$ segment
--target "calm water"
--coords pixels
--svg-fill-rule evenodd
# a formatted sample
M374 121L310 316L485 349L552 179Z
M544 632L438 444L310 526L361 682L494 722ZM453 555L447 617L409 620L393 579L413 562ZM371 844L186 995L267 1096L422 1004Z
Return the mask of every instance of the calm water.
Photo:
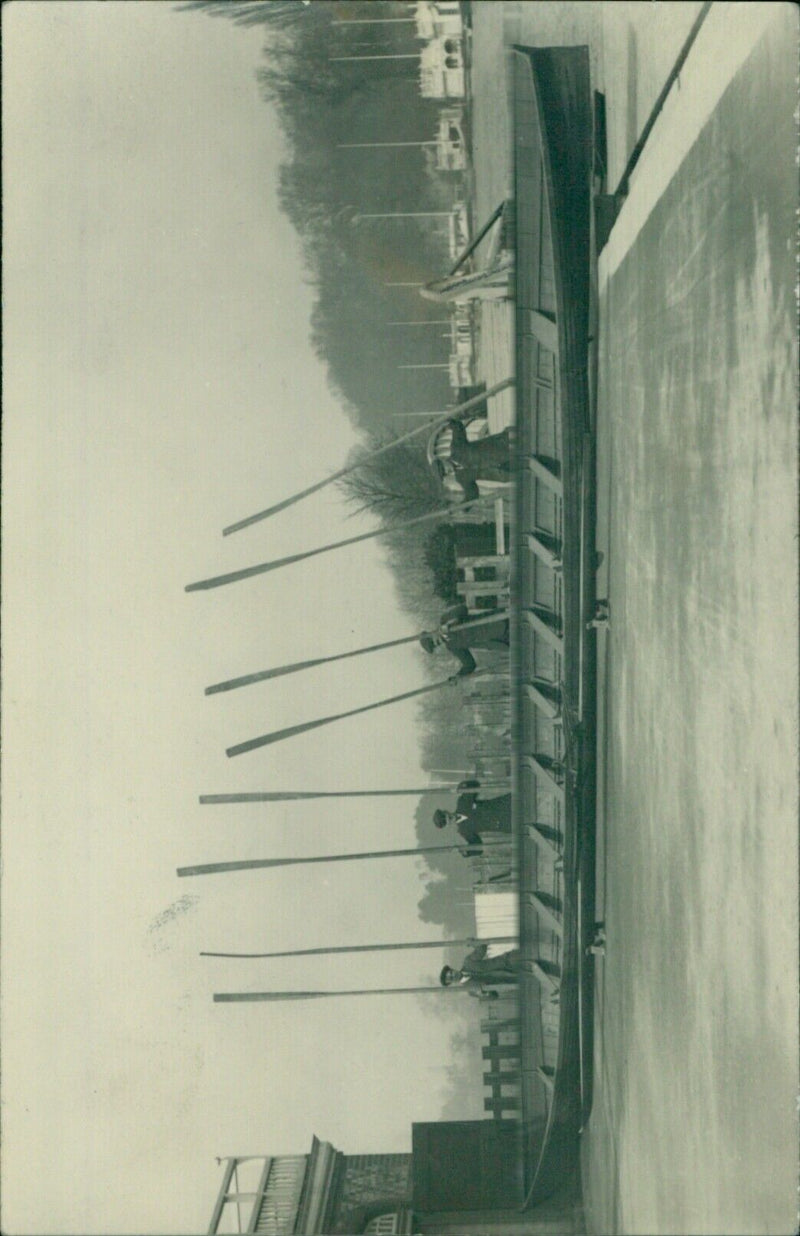
M796 370L793 229L792 20L779 26L738 76L609 286L605 299L600 421L612 623L606 644L605 911L609 941L598 990L597 1100L586 1143L585 1180L590 1226L599 1232L792 1232L797 1224L797 669Z
M797 1226L798 965L797 800L798 796L796 426L794 87L796 24L790 7L775 6L774 33L738 74L607 289L601 307L599 524L613 622L601 645L605 698L600 889L608 931L607 956L598 966L594 1110L584 1143L584 1190L589 1230L597 1232L793 1232ZM610 165L620 170L697 6L651 6L605 5L597 22L583 6L507 5L506 40L592 42L592 66L609 105ZM475 20L475 157L479 215L489 213L508 183L506 94L499 68L504 56L500 6L478 5Z

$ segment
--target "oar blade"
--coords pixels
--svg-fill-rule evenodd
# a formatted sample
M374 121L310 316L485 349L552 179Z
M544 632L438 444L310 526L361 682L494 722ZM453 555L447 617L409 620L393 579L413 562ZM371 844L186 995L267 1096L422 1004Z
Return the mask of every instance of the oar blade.
M304 660L300 662L253 673L215 684L205 689L205 695L212 694L302 671L319 666L357 657L370 653L381 651L418 640L420 636L416 633L327 656Z
M412 787L400 789L387 789L344 791L265 791L199 795L199 803L206 805L222 805L321 799L412 796L424 796L430 794L447 794L457 789L457 782L419 787ZM496 782L486 781L484 787L495 788Z
M246 517L223 529L223 536L229 535L270 517L299 502L332 483L341 475L340 471L275 504L256 514Z
M315 667L325 662L328 658L316 658L271 669L255 672L232 679L213 684L205 688L204 694L210 695L273 679Z
M192 592L202 590L208 590L231 583L236 582L275 570L302 560L322 551L315 549L268 562L241 569L218 576L199 581L185 586L185 592Z
M419 434L430 430L434 425L426 423L393 440L378 447L366 457L344 467L293 495L253 515L246 517L223 529L223 535L228 535L272 516L303 500L360 467L366 462L376 458L400 444L413 438ZM488 398L514 384L514 378L508 378L497 383L482 395L475 397L456 407L438 415L440 424L453 416L463 414L483 400Z
M229 757L233 757L282 741L318 727L326 725L339 719L338 715L319 719L275 731L237 744L227 749L225 754Z
M484 494L456 506L444 506L434 510L392 526L383 526L361 534L272 561L263 563L199 581L185 586L185 591L190 592L211 589L266 573L304 560L396 531L451 516L453 511L468 509L487 500L488 495Z
M195 865L177 868L177 876L182 878L199 875L225 873L238 871L277 867L291 865L297 861L291 858L287 859L276 859L252 860L237 860L226 862Z
M302 1000L323 998L331 993L326 992L304 991L286 992L223 993L214 993L213 1002L262 1002Z
M341 713L303 723L251 739L227 749L226 754L230 757L245 753L286 739L316 728L418 696L447 685L453 680L445 679Z

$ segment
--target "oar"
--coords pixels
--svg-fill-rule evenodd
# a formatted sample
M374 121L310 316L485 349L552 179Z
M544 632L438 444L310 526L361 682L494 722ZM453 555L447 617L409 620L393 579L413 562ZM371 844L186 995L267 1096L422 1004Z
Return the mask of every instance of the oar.
M354 791L296 791L248 792L200 795L199 802L204 805L215 805L326 799L396 796L422 796L428 794L442 795L455 792L458 788L458 783L449 783L415 788L362 790ZM483 780L480 787L484 789L505 788L506 781Z
M274 560L199 581L184 587L186 592L211 589L275 570L294 563L350 545L427 522L452 516L457 511L462 511L489 498L494 501L491 495L484 494L475 499L441 508L395 525L385 526L336 542Z
M415 697L451 684L456 680L453 678L448 678L357 708L272 732L237 744L226 750L227 757L232 757L290 738L319 727L323 726L388 705Z
M376 644L355 650L329 656L312 659L275 668L252 673L243 676L217 683L205 688L206 695L222 692L301 671L325 664L417 641L421 638L418 633Z
M435 419L424 423L400 437L377 448L368 455L351 464L344 467L320 481L262 511L241 520L223 529L223 535L228 535L269 517L281 511L315 493L400 444L410 440L424 432L432 432L438 425L443 424L448 420L464 415L490 397L513 385L514 379L509 378L498 383L481 395L475 396L445 413L434 412L429 415Z
M444 994L468 991L467 984L447 986L425 986L379 989L343 990L333 991L247 992L214 993L213 1002L257 1002L290 1001L350 996L366 996L433 993Z
M292 957L358 953L386 951L473 946L480 942L472 938L456 939L344 946L315 948L287 951L255 953L201 951L200 956L235 959L268 959ZM481 944L509 943L516 944L519 939L515 936L501 936L480 940Z
M321 665L366 654L417 641L421 638L422 632L398 638L342 653L307 660L249 674L214 684L205 689L205 695L222 692L301 671ZM490 624L508 618L509 610L494 610L481 617L473 618L460 625L472 628Z
M366 852L282 858L239 860L189 866L176 869L178 877L187 877L210 874L220 874L238 871L321 863L413 856L435 852L460 851L466 848L466 843ZM508 842L493 840L481 842L481 849L507 844Z

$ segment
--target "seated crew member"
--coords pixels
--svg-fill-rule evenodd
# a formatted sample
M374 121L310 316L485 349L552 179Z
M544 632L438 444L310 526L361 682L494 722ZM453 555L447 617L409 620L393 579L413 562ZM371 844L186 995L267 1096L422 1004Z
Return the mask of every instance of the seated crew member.
M604 923L600 922L595 924L595 929L592 944L585 949L585 955L605 956L606 937Z
M488 944L481 944L466 956L458 970L446 965L441 969L440 982L443 987L456 986L465 986L469 988L469 994L478 997L483 994L484 986L496 986L516 982L522 966L521 949L513 949L494 957L487 957Z
M426 652L432 653L439 647L444 647L458 659L461 667L455 677L470 675L476 668L476 662L470 652L470 648L507 649L509 645L509 621L506 615L499 615L495 621L487 621L484 617L470 618L466 605L460 604L449 608L442 616L439 628L434 632L424 632L420 637L420 644ZM492 617L490 612L485 617Z
M472 500L479 497L478 480L507 482L512 479L511 463L510 432L508 428L499 433L472 441L468 439L462 420L452 420L447 423L452 432L450 459L455 479L464 492L465 500Z
M512 804L511 793L480 800L476 789L460 794L457 800L455 811L448 811L438 808L434 813L433 820L436 827L441 829L451 824L455 825L458 832L469 845L480 845L485 834L489 833L510 835L512 828L511 816ZM478 787L479 783L470 783Z
M609 605L607 599L599 599L596 603L592 619L586 623L586 630L597 629L602 629L607 627L609 622Z

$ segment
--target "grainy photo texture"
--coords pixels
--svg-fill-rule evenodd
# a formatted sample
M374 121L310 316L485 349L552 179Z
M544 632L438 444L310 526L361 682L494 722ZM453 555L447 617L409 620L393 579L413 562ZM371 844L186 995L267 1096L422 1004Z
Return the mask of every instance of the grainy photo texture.
M254 1232L269 1236L625 1236L792 1233L798 1229L798 9L787 4L445 0L16 0L2 8L3 101L2 1218L7 1236Z

